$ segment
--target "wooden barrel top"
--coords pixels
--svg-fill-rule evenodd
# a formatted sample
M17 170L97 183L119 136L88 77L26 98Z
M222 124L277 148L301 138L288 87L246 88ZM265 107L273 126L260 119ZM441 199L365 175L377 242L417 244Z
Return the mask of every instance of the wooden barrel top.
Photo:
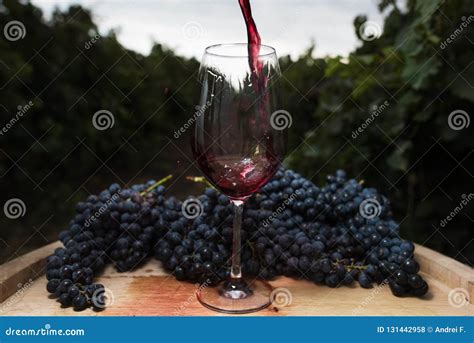
M51 298L46 291L45 260L60 243L56 242L36 250L0 266L0 316L42 315L41 316L71 315L90 316L142 316L180 315L193 316L224 315L208 310L199 304L194 295L197 285L175 280L173 276L165 272L158 261L152 259L138 270L128 273L118 273L110 265L96 281L104 284L111 294L111 304L103 311L86 310L81 312L76 312L71 308L61 308L60 304ZM392 295L388 286L380 286L365 290L357 285L350 287L331 288L306 281L280 277L270 283L275 288L285 288L291 295L291 304L284 306L276 305L251 315L289 316L390 315L412 316L423 315L467 316L474 315L474 269L425 247L416 246L415 256L421 267L421 273L430 286L429 292L422 298L399 298Z

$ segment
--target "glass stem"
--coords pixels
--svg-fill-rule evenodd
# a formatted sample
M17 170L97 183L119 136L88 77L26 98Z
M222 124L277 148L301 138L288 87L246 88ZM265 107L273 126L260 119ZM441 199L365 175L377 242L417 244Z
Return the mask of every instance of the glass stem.
M231 271L230 275L232 279L239 279L242 277L241 268L241 232L242 216L244 205L244 201L240 200L232 200L234 207L233 235L232 254L232 260Z

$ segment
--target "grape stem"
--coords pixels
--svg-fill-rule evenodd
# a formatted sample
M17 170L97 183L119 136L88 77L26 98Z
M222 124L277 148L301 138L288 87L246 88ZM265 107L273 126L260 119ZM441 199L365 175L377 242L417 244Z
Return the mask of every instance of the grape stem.
M193 182L198 182L206 184L208 187L212 188L216 189L215 188L205 177L201 176L187 176L186 179Z
M160 185L164 183L173 177L173 176L174 175L170 174L160 180L156 182L152 185L143 191L139 193L141 194L139 195L143 196L147 194L154 189Z
M367 266L363 265L365 266L350 265L346 266L346 267L351 270L355 269L362 270L366 270L367 268Z
M362 266L352 264L348 265L342 265L349 270L357 269L359 270L363 270L367 269L367 265L362 265ZM339 264L338 260L337 262L333 262L333 265L337 265Z

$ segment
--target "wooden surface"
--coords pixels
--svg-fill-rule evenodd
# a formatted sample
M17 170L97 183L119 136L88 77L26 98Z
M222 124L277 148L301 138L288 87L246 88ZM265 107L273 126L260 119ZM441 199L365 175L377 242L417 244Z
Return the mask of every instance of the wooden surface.
M28 284L33 282L45 273L46 257L52 254L55 249L62 246L61 242L58 241L53 243L19 257L0 266L0 302L2 302L14 294L23 287L23 284Z
M204 308L196 300L194 294L197 286L189 283L179 282L163 271L158 261L152 260L138 270L131 273L119 274L110 265L97 280L105 285L113 297L112 302L107 309L98 312L89 309L78 313L69 308L62 308L54 299L50 298L45 288L46 280L44 275L35 278L37 274L44 272L44 260L60 243L54 243L0 266L1 299L5 299L0 305L0 315L83 315L87 316L110 315L152 316L157 315L223 315ZM363 290L360 286L333 288L316 285L310 282L281 277L271 283L274 288L285 288L291 295L291 303L287 306L275 306L251 315L284 316L288 315L297 316L314 315L318 316L339 315L442 315L465 316L474 314L474 307L472 303L474 296L474 269L424 247L416 246L416 258L421 266L423 276L430 285L430 292L422 298L398 298L392 295L388 286L381 286ZM448 294L454 289L463 289L450 304ZM466 292L471 302L459 307L454 306L464 299L462 292Z

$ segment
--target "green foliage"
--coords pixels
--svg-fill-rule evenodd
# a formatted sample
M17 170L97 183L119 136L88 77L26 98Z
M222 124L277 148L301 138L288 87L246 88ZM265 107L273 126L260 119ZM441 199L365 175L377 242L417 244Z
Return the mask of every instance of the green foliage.
M12 19L19 18L28 30L24 40L13 42L2 39L0 57L5 67L0 69L0 82L7 85L2 89L2 119L5 124L16 112L16 108L31 101L35 104L18 124L1 137L3 149L17 158L31 146L32 142L27 136L26 130L37 138L53 126L52 130L41 141L42 148L37 144L22 162L34 181L42 180L46 170L53 168L58 161L52 161L42 168L34 168L54 158L61 159L82 139L103 160L112 157L110 164L118 169L130 168L135 169L153 157L149 147L162 146L173 131L186 118L194 100L194 88L193 76L199 66L197 61L177 56L170 50L156 43L148 57L123 48L113 32L100 36L89 11L74 5L64 12L55 11L50 22L45 21L39 9L30 4L23 5L11 0L4 2L0 15L0 24L2 28ZM96 168L94 164L77 162L94 158L88 149L78 149L74 157L63 162L55 173L57 177L71 177L91 174ZM115 120L113 130L99 131L92 124L92 117L98 110L107 110L113 113ZM12 165L10 160L1 155L0 172L4 173ZM141 131L131 137L130 146L122 147L125 139L138 130ZM131 146L145 149L138 155ZM9 178L17 176L22 180L24 176L13 174ZM123 161L133 161L132 165L123 163Z
M472 115L474 96L474 72L472 42L474 23L467 27L453 42L441 49L441 43L455 31L474 9L469 1L408 1L408 10L403 12L395 6L395 2L381 1L380 8L388 11L382 36L378 39L366 42L347 58L326 59L325 81L318 88L318 107L313 111L312 126L316 128L299 135L307 137L290 157L289 165L309 176L317 177L338 168L349 169L352 175L362 175L368 183L383 190L391 199L402 223L403 232L408 237L455 255L472 237L472 223L467 217L460 215L447 231L430 237L435 227L461 200L461 194L470 192L472 181L472 127L457 131L450 129L447 116L454 110L463 109ZM386 102L390 104L355 139L352 134L370 117L376 107ZM356 33L365 21L366 17L357 17L354 22ZM463 262L468 262L458 255Z

